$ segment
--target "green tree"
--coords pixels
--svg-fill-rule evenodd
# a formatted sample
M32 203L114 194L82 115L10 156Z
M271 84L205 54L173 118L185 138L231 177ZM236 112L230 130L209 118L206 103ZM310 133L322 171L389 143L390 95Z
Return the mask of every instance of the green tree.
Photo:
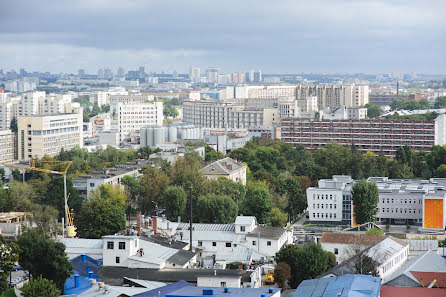
M3 183L1 181L0 183L0 212L6 212L8 208L9 200L8 196L8 192L4 187Z
M296 288L303 280L315 278L328 269L329 265L328 263L329 259L327 254L319 245L314 243L311 243L302 248L295 245L288 245L284 247L276 253L276 263L284 262L289 264L291 268L291 278L289 284L291 288Z
M31 211L33 215L31 219L30 219L34 226L33 228L37 227L41 230L42 234L46 237L56 237L60 230L60 228L56 222L58 217L58 211L51 206L43 204L33 204Z
M446 108L446 96L440 96L435 99L434 108L438 109L442 108Z
M96 189L91 192L90 193L90 197L92 200L97 199L102 200L106 200L110 202L121 209L124 210L126 205L127 195L125 191L121 186L117 185L108 184L104 184L102 185L101 185Z
M368 118L373 118L378 119L382 113L382 111L380 107L374 104L369 103L364 106L366 109L367 107L367 114Z
M65 211L64 184L63 177L58 175L53 175L50 181L47 185L46 190L47 190L41 202L46 205L50 205L55 208L58 212L60 220L65 215ZM69 192L68 202L69 206L77 213L80 211L83 201L83 200L79 195L78 191L73 185L71 179L67 178L66 182L67 186L67 196Z
M281 262L276 264L274 271L274 280L279 287L282 288L282 292L283 291L287 289L287 283L291 277L291 270L290 265L284 262Z
M16 211L31 211L32 205L32 201L36 199L36 195L31 185L16 181L14 181L8 184L8 209Z
M446 165L444 164L442 164L436 169L437 177L444 178L446 177Z
M224 158L223 154L220 152L215 150L209 146L206 146L205 149L205 161L208 162L209 162L217 160Z
M5 180L5 169L4 167L0 167L0 176L1 182L3 182L4 184Z
M166 214L168 219L172 221L176 221L178 217L183 215L185 210L186 204L186 194L183 188L179 186L168 186L163 194L162 201L163 206L166 208Z
M125 227L125 221L124 210L122 206L111 201L113 200L101 198L94 198L83 206L79 214L75 218L75 224L77 228L77 233L80 238L101 238L102 236L114 234L124 229Z
M369 230L365 232L367 233L365 234L370 235L384 235L384 233L381 229L374 227Z
M138 198L138 205L140 210L145 214L147 214L156 207L156 205L160 204L162 195L164 190L166 189L170 182L169 176L164 172L155 168L151 167L146 167L143 171L143 175L139 177L139 188L140 192Z
M47 297L55 297L59 296L60 290L56 286L56 284L52 281L41 277L43 276L39 276L39 277L32 279L23 286L21 290L23 297L34 297L38 296Z
M18 240L18 244L20 249L19 256L19 263L25 270L29 271L33 278L41 276L54 282L59 290L63 291L65 281L71 274L73 266L69 261L65 252L65 245L62 243L54 241L43 236L36 230L29 230L23 234Z
M199 221L202 223L208 223L229 224L234 222L238 212L238 208L235 202L228 196L224 195L207 194L203 196L200 196L197 202L196 211L199 215Z
M252 216L256 216L258 222L262 224L268 224L270 220L271 213L272 207L272 201L270 197L269 191L265 188L256 184L249 183L247 187L246 197L241 201L240 206L240 212L244 215Z
M8 289L8 278L15 264L18 260L19 249L16 243L12 242L8 243L2 235L0 235L0 294Z
M287 213L283 212L278 208L277 207L273 207L271 211L271 218L270 220L271 226L276 227L284 227L287 223L288 221L288 217Z
M336 266L337 265L336 256L334 253L327 251L326 252L328 259L328 265L327 270L328 270Z
M240 182L235 182L229 179L221 177L217 180L207 180L203 182L204 193L211 193L219 195L226 195L230 197L238 204L244 198L246 193L246 189L244 185Z
M307 201L306 196L299 181L294 178L290 178L285 181L285 187L286 193L288 197L288 205L287 210L292 220L296 218L298 214L300 214L307 206Z
M352 188L352 198L354 206L355 216L357 223L361 224L369 222L374 222L377 210L377 205L379 196L378 189L376 184L372 182L368 182L364 180L362 180L355 183Z

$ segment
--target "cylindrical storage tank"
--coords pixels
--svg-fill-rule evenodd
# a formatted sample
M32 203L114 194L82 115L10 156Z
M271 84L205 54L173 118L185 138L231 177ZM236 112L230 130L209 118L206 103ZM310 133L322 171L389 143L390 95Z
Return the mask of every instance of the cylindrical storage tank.
M168 127L163 127L164 133L164 142L169 142L169 132Z
M155 127L154 130L154 142L153 146L157 146L162 143L164 143L164 128L162 127Z
M177 128L173 126L172 126L168 128L168 141L171 142L176 142L177 140Z
M186 139L192 139L192 129L190 128L188 128L186 134Z
M147 135L146 133L147 138L146 143L147 141L147 146L153 147L154 145L154 132L153 127L148 127L147 130Z
M140 143L141 147L146 147L147 145L147 128L141 128L140 131Z
M199 139L199 128L194 128L194 139Z

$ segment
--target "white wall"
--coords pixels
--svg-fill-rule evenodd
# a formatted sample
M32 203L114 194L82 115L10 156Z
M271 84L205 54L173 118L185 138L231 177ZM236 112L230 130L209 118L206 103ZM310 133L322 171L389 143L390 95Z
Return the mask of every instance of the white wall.
M309 221L342 221L342 190L338 189L331 189L311 188L307 188L307 199L309 215ZM319 218L317 215L319 212ZM332 215L330 218L330 214Z
M225 287L240 288L241 286L241 277L237 277L213 276L197 276L197 286L204 287ZM223 286L222 283L226 283Z
M139 240L137 237L123 236L104 236L103 253L103 265L106 266L129 267L129 260L128 258L136 254L139 247ZM108 249L108 242L114 242L114 249ZM125 249L119 249L119 242L125 242ZM116 263L116 257L120 257L120 263Z

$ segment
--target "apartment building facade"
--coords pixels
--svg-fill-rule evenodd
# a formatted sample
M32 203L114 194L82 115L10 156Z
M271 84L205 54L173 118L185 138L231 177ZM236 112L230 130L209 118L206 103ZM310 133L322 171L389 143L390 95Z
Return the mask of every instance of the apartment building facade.
M82 122L83 120L82 113L72 113L70 114L40 115L28 116L22 116L18 118L18 130L17 143L18 161L28 160L35 157L42 158L44 155L53 156L57 155L62 149L69 150L77 146L82 147L83 143L82 138Z
M111 121L111 129L116 129L119 133L119 143L122 144L132 142L132 137L139 134L141 128L149 126L162 126L164 117L163 114L163 102L152 101L142 102L127 100L122 101L118 99L112 100L110 105Z
M386 177L371 177L366 180L377 184L379 195L377 207L376 222L380 224L385 224L418 225L428 229L433 229L444 230L446 226L446 179L442 178L432 178L428 180L393 180ZM353 211L352 204L351 189L355 182L350 176L333 176L333 179L323 179L318 181L318 187L311 187L307 189L307 199L310 221L325 222L333 222L345 224L352 224Z
M326 144L335 142L344 145L355 145L358 150L365 151L371 151L375 153L383 152L387 156L395 156L397 149L401 146L408 145L415 151L429 151L433 145L442 145L446 144L446 115L440 115L434 121L389 120L364 119L360 120L318 120L295 118L287 118L282 120L281 125L282 141L295 145L300 144L304 145L308 149L316 149L325 146Z
M16 133L14 133L10 130L0 130L0 161L3 162L11 162L15 160L16 160L17 156L16 143L17 137Z

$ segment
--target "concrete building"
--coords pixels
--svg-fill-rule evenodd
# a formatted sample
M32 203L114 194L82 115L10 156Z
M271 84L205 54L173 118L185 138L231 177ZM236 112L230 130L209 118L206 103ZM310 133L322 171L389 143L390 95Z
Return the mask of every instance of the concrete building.
M93 99L93 103L98 106L101 107L101 106L110 104L110 96L119 95L128 95L128 92L122 87L116 87L106 91L99 91L96 96L92 97Z
M246 183L246 172L247 166L244 164L232 159L228 157L223 159L215 161L198 171L208 179L211 180L217 180L222 177L229 179L235 182L241 182L244 186Z
M328 108L324 108L321 118L323 119L330 120L362 120L367 118L367 108L353 107L342 106L332 110Z
M158 146L161 150L160 152L154 153L149 156L149 161L157 167L157 160L164 160L168 162L172 165L180 158L184 156L187 152L194 152L198 154L203 161L205 158L205 146L186 146L180 143L165 143Z
M37 88L36 83L30 82L23 80L15 80L13 81L5 82L5 89L10 92L19 94L20 93L32 91L36 89Z
M200 72L200 67L193 66L190 68L189 77L190 81L193 82L200 82L201 73Z
M363 151L371 151L377 154L382 151L387 156L395 156L396 150L401 146L408 145L415 151L429 151L433 145L442 145L446 144L446 115L439 115L435 120L431 121L397 120L377 120L373 119L353 120L315 120L295 118L286 118L281 120L281 129L282 141L293 144L302 144L309 149L316 149L324 146L329 143L336 142L342 145L355 145L358 150Z
M444 230L446 226L446 212L445 207L446 203L446 193L444 190L446 186L446 179L440 178L432 178L429 180L393 180L386 177L369 177L367 181L376 183L378 188L379 196L377 207L376 221L381 224L419 225L427 229L431 229ZM351 189L354 182L349 176L333 176L332 180L319 180L318 187L311 187L307 189L307 199L310 221L331 222L336 222L346 224L351 224L352 220L352 212Z
M136 178L141 175L140 170L144 166L148 165L148 162L144 160L136 160L138 161L131 162L124 164L115 166L110 168L106 168L105 170L91 173L91 174L79 176L79 177L72 179L73 187L79 191L79 195L84 198L88 198L91 192L99 187L99 186L104 184L121 185L121 181L124 176L130 176Z
M218 83L219 73L219 68L208 68L206 71L206 82L211 83Z
M0 161L3 162L11 162L17 159L17 153L16 146L17 138L17 134L12 132L11 130L0 130Z
M151 101L153 102L139 102L133 101L123 102L119 99L111 101L111 107L110 111L111 115L111 128L119 130L119 140L121 145L127 143L132 142L132 134L139 134L141 128L149 126L163 126L163 102Z
M82 113L72 113L70 114L42 115L28 116L22 116L18 118L18 134L17 138L18 148L18 160L22 161L37 157L41 159L44 155L53 156L57 155L62 149L69 150L77 146L83 147L82 126Z

